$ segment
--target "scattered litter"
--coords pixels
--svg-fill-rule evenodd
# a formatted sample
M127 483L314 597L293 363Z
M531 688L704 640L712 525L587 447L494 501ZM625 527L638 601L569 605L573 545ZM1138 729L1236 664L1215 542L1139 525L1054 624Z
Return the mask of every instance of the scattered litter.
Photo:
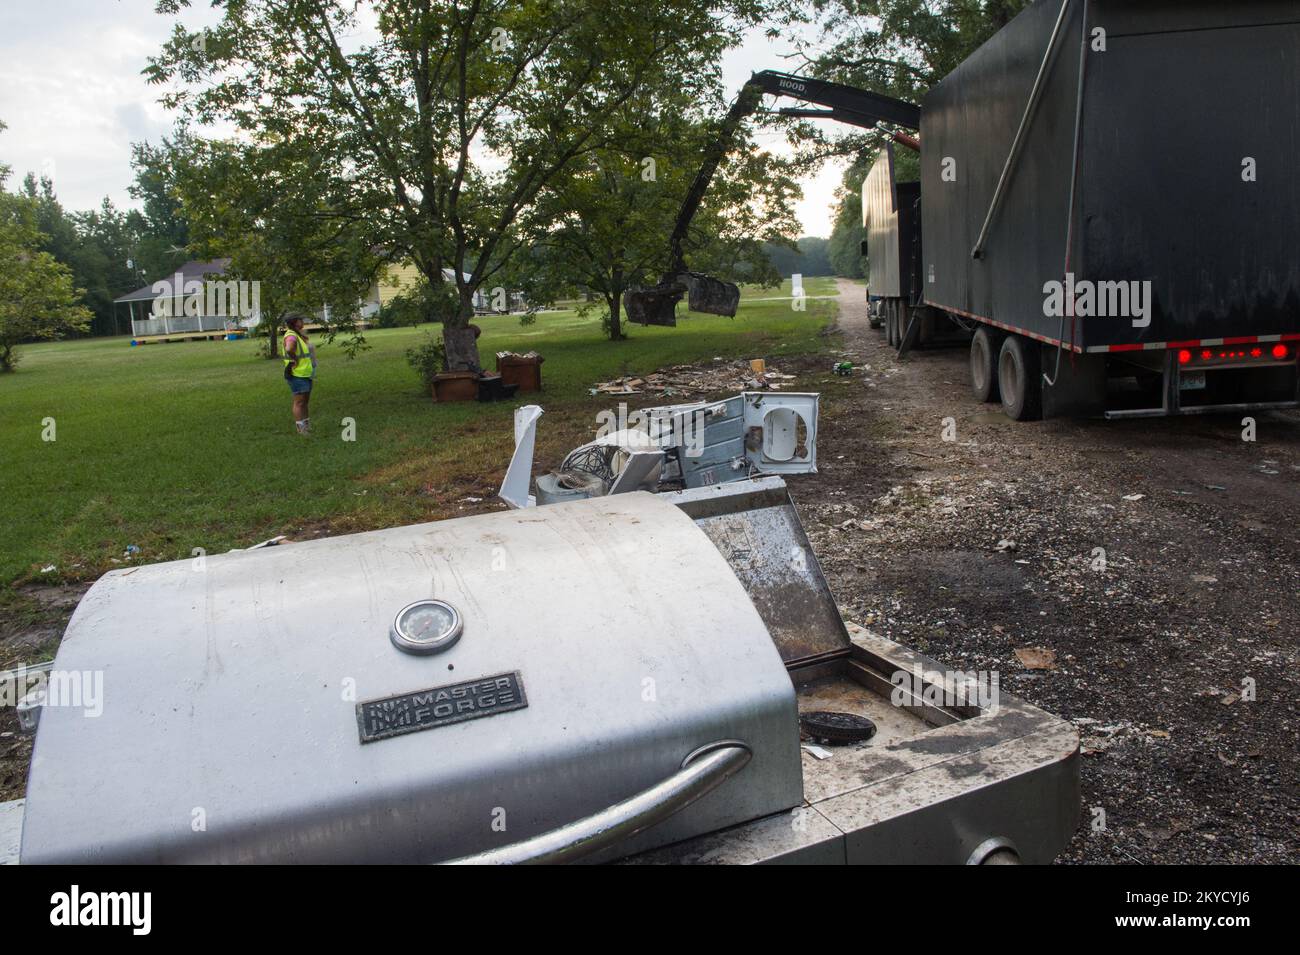
M1206 485L1206 488L1211 490L1218 491L1226 491L1227 489L1225 486L1214 485Z
M705 368L693 365L676 365L642 376L625 376L598 383L587 390L591 396L604 395L622 396L647 393L663 396L703 395L723 391L748 390L780 390L785 382L796 380L797 376L783 373L767 367L763 358L750 361L732 361Z
M1014 655L1025 668L1031 670L1057 670L1055 651L1047 648L1036 647L1015 648Z
M823 760L831 758L833 754L829 749L813 744L803 744L801 748L819 760Z
M1169 739L1169 734L1162 730L1150 731L1126 721L1103 725L1097 720L1077 719L1073 721L1081 730L1081 749L1085 755L1101 753L1115 745L1131 739L1140 740L1149 744L1154 739Z
M140 548L136 545L131 544L127 546L123 553L123 557L129 557L140 553Z
M645 383L645 379L638 377L622 377L598 384L594 389L590 389L590 394L627 395L639 394Z
M1015 540L1003 539L997 543L995 550L998 552L1017 552L1019 548L1019 544Z
M1139 493L1134 494L1126 495L1121 498L1126 501L1138 501L1144 499L1146 495Z
M286 543L293 543L286 535L278 535L274 537L249 546L248 548L234 548L226 553L238 553L244 551L276 546Z
M48 573L56 571L56 565L52 564L41 568L41 573Z
M461 502L464 503L476 504L481 502L484 498L473 496L468 496L461 499Z

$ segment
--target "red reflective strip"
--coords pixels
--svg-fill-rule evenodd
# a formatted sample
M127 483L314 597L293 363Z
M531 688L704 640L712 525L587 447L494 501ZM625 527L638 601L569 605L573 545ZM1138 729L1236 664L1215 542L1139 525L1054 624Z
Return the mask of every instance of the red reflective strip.
M923 304L960 315L1003 330L1014 332L1023 336L1048 344L1061 346L1072 351L1082 353L1083 349L1079 346L1061 342L1060 340L1032 332L1026 329L990 319L990 318L926 299Z
M1300 333L1285 333L1275 336L1243 336L1214 339L1215 345L1204 345L1208 340L1200 339L1151 343L1136 343L1089 346L1087 351L1125 352L1147 350L1167 350L1198 347L1225 347L1233 345L1268 343L1275 341L1300 341ZM924 304L955 313L992 326L1050 344L1060 345L1077 352L1083 352L1085 348L1067 343L973 313L926 299Z

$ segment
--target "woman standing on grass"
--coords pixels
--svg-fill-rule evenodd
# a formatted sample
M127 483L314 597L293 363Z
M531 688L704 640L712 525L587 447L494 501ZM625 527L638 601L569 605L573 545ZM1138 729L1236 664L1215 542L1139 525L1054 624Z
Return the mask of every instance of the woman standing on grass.
M292 315L285 319L286 328L283 339L284 373L292 394L294 420L298 433L302 435L310 435L309 401L315 373L315 349L305 332L305 321L302 315Z

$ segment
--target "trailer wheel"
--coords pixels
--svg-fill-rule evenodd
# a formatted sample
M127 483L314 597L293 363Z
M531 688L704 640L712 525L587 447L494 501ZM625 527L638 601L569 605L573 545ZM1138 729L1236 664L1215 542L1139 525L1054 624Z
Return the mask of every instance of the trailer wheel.
M1036 420L1041 417L1042 391L1040 353L1036 344L1018 335L1009 335L1003 343L999 353L998 368L998 383L1004 412L1012 419L1018 421Z
M982 325L975 333L971 341L970 354L970 373L973 392L977 400L984 402L994 402L999 400L999 393L997 368L999 361L1000 349L1005 336Z

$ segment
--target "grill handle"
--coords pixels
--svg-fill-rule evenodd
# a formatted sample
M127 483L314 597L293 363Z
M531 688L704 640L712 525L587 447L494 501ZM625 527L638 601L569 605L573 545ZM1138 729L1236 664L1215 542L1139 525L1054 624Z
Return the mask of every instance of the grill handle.
M572 862L626 839L670 817L698 800L745 767L752 757L752 752L746 743L735 740L722 740L701 747L686 756L679 770L671 776L633 796L590 816L515 844L449 861L456 865L552 864Z

